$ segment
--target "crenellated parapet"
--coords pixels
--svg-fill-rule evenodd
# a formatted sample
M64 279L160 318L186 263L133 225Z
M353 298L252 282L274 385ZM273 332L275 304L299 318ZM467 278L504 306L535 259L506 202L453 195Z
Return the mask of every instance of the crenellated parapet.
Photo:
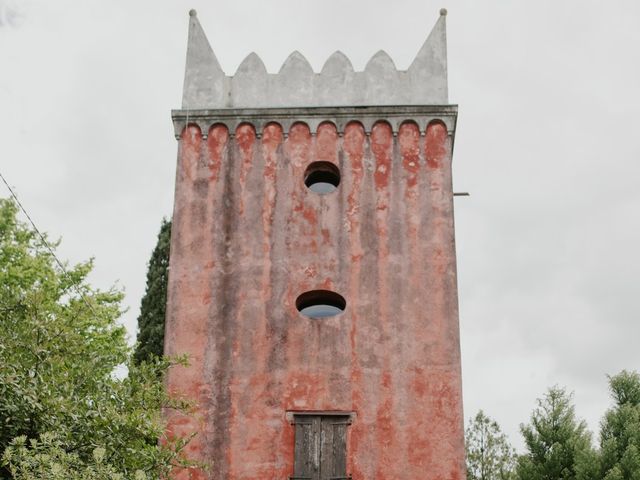
M227 76L221 67L193 10L191 12L185 76L183 92L182 109L220 109L345 106L394 105L448 105L445 9L439 18L427 39L407 71L398 70L387 53L381 50L371 58L362 72L356 72L348 58L339 51L330 56L319 73L315 73L306 58L296 50L287 58L278 73L268 73L264 64L258 55L253 53L247 56L233 76Z

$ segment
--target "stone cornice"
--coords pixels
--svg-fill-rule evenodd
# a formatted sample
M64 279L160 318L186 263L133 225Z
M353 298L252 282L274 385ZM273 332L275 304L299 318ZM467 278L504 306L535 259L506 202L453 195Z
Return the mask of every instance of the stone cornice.
M318 125L324 122L332 122L340 134L344 131L344 127L351 122L360 122L368 135L375 123L381 121L388 122L395 135L401 124L408 121L415 122L423 133L430 122L438 120L445 124L450 135L454 136L458 109L457 105L430 105L418 106L411 105L407 106L371 106L349 107L312 107L241 109L204 109L172 110L172 117L177 140L187 124L198 126L205 138L211 126L220 123L226 125L232 136L239 124L248 123L253 125L258 136L268 123L278 123L286 134L294 123L301 122L307 124L312 134L316 132Z

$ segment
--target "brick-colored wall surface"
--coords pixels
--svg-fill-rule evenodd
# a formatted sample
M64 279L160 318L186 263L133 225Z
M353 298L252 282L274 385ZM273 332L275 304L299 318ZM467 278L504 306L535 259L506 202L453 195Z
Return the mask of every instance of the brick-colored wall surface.
M190 366L173 368L167 381L171 391L192 398L197 404L197 415L188 418L168 411L169 433L177 435L199 432L187 447L190 457L211 463L208 473L180 471L175 477L226 480L284 479L293 474L294 427L286 419L286 411L353 411L356 419L348 429L348 471L355 480L456 480L465 478L451 161L451 139L444 124L432 121L422 133L415 123L403 123L395 133L385 121L374 124L369 133L355 120L338 133L333 123L322 123L313 135L305 123L295 123L286 133L274 122L258 132L248 123L231 132L223 124L214 124L207 133L189 125L180 136L171 257L165 354L189 354ZM348 305L341 315L324 319L309 319L296 311L296 296L312 289L330 289L344 296ZM304 170L316 159L335 163L342 174L338 190L319 196L304 185Z

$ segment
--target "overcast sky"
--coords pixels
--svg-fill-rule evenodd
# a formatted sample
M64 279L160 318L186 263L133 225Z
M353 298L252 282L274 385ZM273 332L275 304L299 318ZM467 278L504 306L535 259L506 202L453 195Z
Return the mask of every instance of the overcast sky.
M606 375L625 369L640 369L640 187L640 1L528 1L364 0L308 2L300 0L189 1L0 0L0 167L41 229L63 239L60 256L73 262L96 257L92 283L104 288L116 282L126 289L128 310L123 319L133 339L148 261L162 217L172 213L176 151L169 110L180 107L189 10L194 7L224 70L231 75L246 55L255 50L274 73L292 50L302 51L317 72L333 51L341 49L359 71L378 49L387 50L400 70L407 68L438 17L440 7L447 7L450 101L460 108L454 156L454 188L472 195L455 199L465 407L467 418L481 408L498 421L520 449L519 423L527 421L536 400L549 385L560 384L574 392L578 413L594 431L609 402ZM0 184L0 197L9 194Z

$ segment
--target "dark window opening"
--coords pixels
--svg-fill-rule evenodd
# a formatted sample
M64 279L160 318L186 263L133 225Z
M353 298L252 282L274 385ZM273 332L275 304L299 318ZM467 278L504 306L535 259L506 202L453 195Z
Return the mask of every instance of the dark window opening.
M346 301L342 296L334 292L326 290L314 290L303 293L296 299L296 308L304 315L310 318L324 318L334 316L343 312L346 307Z
M310 164L306 170L304 177L305 185L312 191L322 195L330 193L336 190L340 182L340 172L336 165L330 162L322 161L318 161Z
M306 415L294 415L295 434L294 467L294 475L288 478L292 480L324 480L328 479L337 480L352 478L346 474L346 453L347 427L351 422L350 415Z

